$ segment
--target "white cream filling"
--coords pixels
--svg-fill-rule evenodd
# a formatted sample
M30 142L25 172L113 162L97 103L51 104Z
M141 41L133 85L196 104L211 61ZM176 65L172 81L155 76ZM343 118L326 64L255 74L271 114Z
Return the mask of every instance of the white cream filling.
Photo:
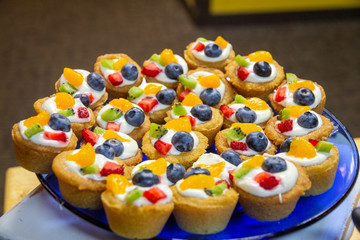
M224 50L223 48L220 56L216 57L209 57L205 55L205 49L199 52L193 49L191 49L192 54L198 59L202 61L209 62L218 62L224 60L229 57L230 53L232 49L232 46L229 42ZM215 42L210 40L206 42L200 42L205 45L205 47L209 44ZM192 47L195 47L198 42L198 41L193 43Z
M162 66L156 62L150 61L156 64L158 68L162 70L158 75L154 77L157 80L162 82L171 83L177 82L179 80L169 79L165 73L165 67L167 66ZM174 55L178 62L178 64L180 64L183 70L183 74L186 74L188 71L188 67L186 61L180 56L176 54Z
M108 76L116 72L118 72L121 76L123 80L124 81L120 84L113 87L121 87L134 84L135 83L137 79L133 81L127 79L122 75L120 70L114 70L109 68L103 67L100 63L100 69L105 79L107 79L110 84L111 84L109 80ZM120 59L113 59L114 62L118 61ZM139 78L140 74L138 71L138 76Z
M188 75L196 79L201 76L207 76L214 75L214 73L212 73L204 71L198 71ZM196 95L200 97L201 94L201 92L208 88L203 87L198 81L195 88L196 89L192 89L192 92L196 94ZM214 88L220 93L221 97L220 102L223 98L225 93L225 85L220 79L220 85L218 88Z
M272 115L270 108L269 108L265 110L252 110L254 111L256 115L256 119L254 123L255 124L259 124L264 123L268 121ZM228 106L234 110L234 114L231 115L228 119L233 122L238 122L237 118L236 117L236 111L241 108L245 107L245 104L236 103Z
M322 152L317 152L315 157L311 158L301 158L288 155L287 152L283 152L275 155L276 156L278 156L286 160L291 161L301 166L307 166L320 164L326 160L331 154L332 153Z
M269 64L271 68L271 73L269 76L265 77L260 76L256 74L255 74L253 69L256 62L250 62L249 59L245 59L250 63L247 67L245 67L249 73L248 77L243 81L255 83L263 83L268 82L274 80L277 74L277 70L274 64L269 63ZM237 76L237 71L236 74Z

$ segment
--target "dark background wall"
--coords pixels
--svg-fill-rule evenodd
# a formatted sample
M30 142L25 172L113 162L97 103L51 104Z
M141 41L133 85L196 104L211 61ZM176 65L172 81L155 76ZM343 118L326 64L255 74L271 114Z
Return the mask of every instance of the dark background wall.
M333 13L331 18L310 19L306 16L299 17L295 20L277 21L270 17L254 22L233 20L231 24L213 24L198 26L190 17L181 1L158 0L146 1L137 0L99 1L92 0L82 1L55 0L51 1L0 0L0 127L0 213L2 209L4 176L7 167L18 166L13 151L10 132L13 124L35 114L32 105L38 99L54 93L54 84L65 67L86 69L91 71L97 56L106 53L126 53L140 64L154 53L159 53L165 48L172 48L175 53L182 54L186 45L200 36L213 40L220 34L232 44L237 54L246 54L258 50L266 50L272 53L273 57L284 67L286 72L292 72L303 78L315 81L324 86L327 96L326 108L340 119L354 137L360 137L360 96L359 91L360 83L360 22L358 17L346 17L342 14Z

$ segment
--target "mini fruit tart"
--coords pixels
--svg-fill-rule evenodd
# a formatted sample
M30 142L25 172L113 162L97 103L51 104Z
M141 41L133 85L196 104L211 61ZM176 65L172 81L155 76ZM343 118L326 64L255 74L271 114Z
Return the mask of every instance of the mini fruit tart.
M126 54L106 54L98 57L94 66L94 72L95 72L103 76L105 80L105 86L107 91L112 98L126 97L129 90L132 86L139 86L142 80L141 69L139 65Z
M178 76L182 74L187 74L188 68L186 61L180 56L172 53L174 52L170 49L164 49L160 55L154 54L147 60L143 63L143 67L141 72L145 77L147 82L151 82L160 83L164 85L168 88L176 89L178 85Z
M165 123L166 112L170 110L172 105L176 98L176 93L174 89L168 88L163 85L159 83L148 83L144 80L141 85L137 87L132 87L129 91L128 95L128 99L132 102L140 106L146 114L150 117L150 121L161 124L161 123Z
M258 51L248 55L244 57L237 55L234 60L230 64L226 66L226 75L229 79L236 91L242 95L246 97L259 97L263 99L266 99L269 93L279 86L285 77L283 69L273 58L269 52L265 51Z
M17 161L23 168L36 173L51 173L51 167L54 157L63 151L75 149L77 142L77 138L73 133L69 119L57 113L51 115L47 112L42 112L35 116L21 121L13 126L12 131L12 138Z
M204 104L211 106L218 109L221 105L230 103L234 98L235 93L229 82L225 78L225 76L220 70L207 68L197 68L199 69L192 70L187 73L187 75L180 75L179 78L180 83L176 91L179 99L181 102L187 94L192 93L198 95Z
M200 132L208 138L209 147L214 144L215 136L221 128L223 123L223 119L221 114L219 110L208 106L204 104L198 96L193 93L189 93L184 99L181 103L177 103L172 106L172 110L168 111L165 121L170 121L174 119L185 117L189 118L192 128L192 130Z
M280 146L280 150L281 152L275 155L284 159L295 163L304 168L312 184L310 189L306 191L306 195L318 195L324 193L332 187L336 174L338 166L339 154L337 147L330 142L314 140L312 139L307 140L299 138L288 137Z
M99 127L95 127L94 131L84 128L82 132L82 135L85 143L90 143L94 148L96 153L101 153L106 156L110 159L120 160L121 163L124 163L129 166L133 166L137 164L142 161L143 156L141 151L138 146L137 142L129 136L123 133L119 132L115 132L111 130L106 130Z
M320 114L322 113L325 105L326 100L326 96L324 90L321 86L314 82L307 80L299 79L295 74L287 73L286 76L286 81L276 90L268 96L269 99L276 112L280 112L282 109L287 107L291 105L308 106L314 111Z
M300 137L306 139L326 140L329 135L330 137L333 127L331 121L327 118L311 110L309 106L303 106L291 105L286 108L280 111L279 115L274 117L269 120L264 130L265 133L272 142L276 145L280 145L286 138L290 136L295 137Z
M113 159L109 159L105 152L96 151L90 143L87 143L84 148L69 151L65 151L56 156L53 162L52 169L58 180L60 193L64 199L73 205L82 208L98 209L102 208L101 197L100 199L101 194L106 188L106 176L113 174L119 174L124 175L127 167L124 163L120 163Z
M216 177L214 177L196 170L201 168L195 167L197 168L190 168L185 174L184 179L178 181L175 186L171 187L174 195L173 200L175 205L173 213L177 224L180 228L187 232L197 234L211 234L219 232L225 229L232 215L238 200L238 195L234 189L230 188L226 181Z
M51 114L58 113L68 118L71 123L71 127L78 139L81 139L82 135L81 132L83 128L89 128L93 127L95 123L95 119L93 111L89 108L84 105L82 98L73 98L70 94L63 92L59 92L54 95L37 100L34 104L34 108L37 113L44 111L46 111Z
M232 174L233 178L234 188L239 194L239 202L244 211L247 215L260 221L276 221L287 217L294 210L300 196L304 195L306 190L310 189L311 185L309 178L304 169L291 162L283 160L283 158L274 156L266 158L260 155L258 155L240 164Z
M160 233L166 223L174 208L173 197L172 192L168 186L159 182L159 177L147 169L134 174L131 182L123 176L115 174L108 176L106 180L106 191L102 193L101 197L107 219L111 230L115 233L123 237L130 239L147 239L155 237Z
M249 98L247 99L240 95L236 95L234 101L228 105L221 105L220 108L224 116L224 127L229 129L234 122L247 123L253 123L263 128L264 128L268 120L273 116L273 112L267 103L263 100L259 98L255 97Z
M117 99L113 99L107 104L103 106L99 106L94 112L96 120L96 125L104 129L125 133L138 142L139 146L141 146L141 140L144 134L149 130L150 126L150 122L149 118L139 106L132 103L126 99L121 98Z
M150 129L144 136L142 149L148 159L153 159L164 158L171 163L180 163L186 168L190 167L206 150L208 146L208 140L202 133L191 130L191 124L189 118L178 118L180 119L175 119L168 122L164 125L159 125L152 122Z
M235 57L235 53L232 48L232 45L220 36L218 36L215 41L208 40L204 38L198 38L196 41L189 44L184 52L184 56L187 63L190 69L194 69L200 67L204 67L215 68L224 71L224 67L232 61Z
M233 150L239 153L241 157L241 159L246 160L256 155L267 153L268 154L275 154L277 150L275 146L272 144L263 131L262 128L252 123L233 123L231 128L226 129L219 132L216 136L215 141L215 145L217 150L220 154L227 150Z
M59 79L55 84L55 88L56 92L64 92L70 94L75 98L80 98L84 105L93 109L105 103L108 97L108 94L105 90L105 81L102 76L97 73L93 72L91 73L85 70L79 69L64 68L63 73Z

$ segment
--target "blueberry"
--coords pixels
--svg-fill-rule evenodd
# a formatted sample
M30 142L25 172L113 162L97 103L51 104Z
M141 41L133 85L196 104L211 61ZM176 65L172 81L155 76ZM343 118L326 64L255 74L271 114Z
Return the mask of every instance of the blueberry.
M183 178L185 173L185 169L184 166L178 163L173 163L168 166L166 171L167 175L167 179L168 178L170 182L175 183L179 180Z
M160 183L159 177L152 172L151 170L145 169L141 171L136 173L133 177L132 180L133 184L136 185L144 187L150 187L152 186Z
M194 140L192 136L188 133L184 131L180 131L175 133L171 140L172 145L179 151L182 152L187 152L192 150L194 145Z
M193 116L197 118L201 121L207 121L211 119L212 117L212 112L211 108L207 105L203 104L199 104L192 107L191 111L190 111Z
M290 145L292 141L295 138L291 137L287 137L280 146L279 148L280 152L288 152L290 149Z
M183 74L184 73L183 69L181 65L177 63L169 63L165 68L165 73L168 78L175 80L177 80L179 75Z
M134 64L130 63L126 63L121 70L121 73L124 78L128 80L133 81L137 80L138 76L138 71L137 67Z
M69 132L71 128L71 123L69 119L62 115L58 113L52 113L49 121L48 124L53 130L60 130L65 132Z
M287 169L287 165L284 159L283 158L276 156L271 157L266 159L265 160L262 165L262 169L267 172L274 173L276 173L284 171Z
M157 100L162 104L167 105L171 105L175 99L176 97L176 93L174 89L164 89L160 91L156 94L156 96Z
M190 168L186 173L185 171L184 179L185 179L193 175L197 175L201 174L210 175L210 171L207 169L199 167L194 167L196 168Z
M90 97L89 99L88 95L80 93L78 94L77 94L73 97L76 98L80 98L80 100L83 104L85 107L89 107L90 105Z
M114 159L115 153L114 149L109 145L105 144L103 144L96 147L95 152L96 153L104 155L105 157L111 159L111 160Z
M317 127L319 123L317 116L313 113L309 111L302 114L298 117L297 122L301 127L309 129Z
M113 148L115 156L118 157L123 153L124 147L123 143L120 141L116 139L109 139L104 142L104 145L108 145Z
M228 162L236 166L238 166L242 161L240 157L240 154L233 150L228 150L226 151L222 152L220 156Z
M266 77L270 76L272 71L271 67L268 62L262 61L260 61L255 63L253 69L255 74L256 74L262 77Z
M222 50L218 44L214 43L209 43L211 44L208 44L205 48L204 52L206 56L211 57L217 57L221 55L222 51Z
M293 97L295 103L302 106L308 106L314 103L315 99L315 97L313 93L310 89L302 87L302 88L297 89L294 94Z
M105 87L105 81L101 75L97 73L93 72L87 76L87 82L89 86L93 89L98 91L102 91Z
M263 133L259 131L254 131L250 133L249 133L246 138L246 142L249 148L257 152L262 152L266 149L268 144L268 140L264 133Z
M242 123L254 123L257 117L256 112L251 109L247 107L242 107L244 108L240 108L236 111L236 115L235 115L237 120Z
M130 124L132 126L137 127L141 126L145 119L145 115L143 111L138 108L134 107L130 109L125 113L125 119L129 125Z
M200 97L204 104L211 106L213 106L219 103L221 99L221 94L216 89L212 88L208 88L201 92Z

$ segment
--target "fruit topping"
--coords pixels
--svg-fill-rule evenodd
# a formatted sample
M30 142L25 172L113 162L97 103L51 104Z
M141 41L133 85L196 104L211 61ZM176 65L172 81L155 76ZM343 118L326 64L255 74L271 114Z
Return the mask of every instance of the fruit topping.
M230 143L230 147L235 150L243 151L247 151L248 149L247 144L244 142L231 141Z
M192 115L201 121L209 121L212 117L212 112L211 108L207 105L203 104L198 104L193 107L192 107L191 111L190 111Z
M105 87L105 81L103 77L99 74L94 72L91 72L87 77L87 84L93 89L97 91L102 91Z
M192 127L195 126L196 122L196 119L193 117L189 115L183 115L179 117L181 118L185 117L189 119Z
M239 179L244 176L251 170L254 168L250 166L242 166L242 167L235 170L231 175L236 178Z
M291 142L290 147L290 149L287 154L290 156L292 156L300 158L309 158L307 159L313 158L317 155L316 152L315 147L307 140L300 138L296 138Z
M106 128L107 130L111 130L116 132L120 130L120 126L122 126L118 123L112 122L108 122Z
M24 131L24 135L28 138L30 138L34 135L45 130L43 128L39 123L35 123L35 124L28 128Z
M172 109L175 115L178 116L186 115L188 114L186 110L182 105L181 103L175 103L172 107Z
M106 130L100 127L96 126L93 131L95 133L100 135L105 133L106 131Z
M71 83L74 87L78 87L83 84L82 83L84 79L84 78L81 73L78 72L70 68L64 68L63 73L64 76L67 81Z
M153 138L159 139L168 132L167 128L166 128L162 125L154 124L156 123L151 123L150 128L150 137Z
M91 102L90 103L90 99L88 95L86 94L80 93L78 94L77 94L73 97L75 98L79 98L81 102L85 107L89 107Z
M134 86L130 88L128 92L128 98L129 100L133 100L141 96L142 94L143 96L144 90L138 87Z
M171 49L165 49L161 52L160 56L166 64L175 63L177 63L178 62L176 58Z
M120 194L124 194L126 190L126 188L132 185L130 181L125 177L123 175L117 174L111 174L106 177L106 188L107 190L112 192L115 195Z
M271 67L268 62L262 61L260 61L255 63L253 69L254 73L258 75L259 76L263 77L267 77L271 75L272 71Z
M257 126L256 124L250 123L233 123L232 126L232 128L239 127L247 136L250 132L257 131L262 131L261 127Z
M276 156L275 156L268 158L263 162L262 169L267 172L274 173L285 171L287 169L287 165L284 159L280 157Z
M67 142L68 139L65 133L66 132L46 132L45 130L44 135L44 136L46 139L59 141L63 142Z
M109 75L108 74L108 79L110 83L114 86L117 86L123 83L123 79L120 73L119 72L115 72L113 73Z
M132 179L134 185L145 187L150 187L152 186L160 183L159 177L150 170L148 169L143 169L145 170L135 173Z
M183 101L184 98L190 93L191 93L191 89L186 89L186 90L182 92L179 96L179 100L182 101Z
M294 102L299 105L306 106L308 106L314 103L315 101L315 96L311 90L303 87L296 90L293 96Z
M158 101L154 98L150 97L146 97L142 99L141 100L138 104L143 110L143 111L147 113L152 111L152 110L158 103Z
M297 122L300 126L304 128L311 129L317 127L319 125L319 121L317 116L313 113L309 111L302 114L298 117Z
M298 83L297 82L297 76L294 74L290 73L286 73L286 79L288 84Z
M201 42L197 42L195 46L194 45L193 50L198 51L196 52L200 52L204 50L205 49L205 45Z
M277 119L280 120L289 120L291 116L291 110L288 108L284 108L281 110L280 111Z
M84 148L82 148L76 153L69 155L68 155L66 159L69 161L73 161L75 162L82 167L85 167L94 164L95 160L95 152L91 144L89 143L87 143Z
M175 149L179 151L180 152L187 152L192 150L194 146L194 139L190 133L184 131L180 131L175 133L171 140L172 145L176 148Z
M269 174L266 175L266 172L261 172L263 173L260 173L256 176L255 177L257 181L261 187L267 190L270 190L276 187L280 182L275 176L272 176Z
M279 130L280 133L282 133L290 131L293 129L293 120L289 119L290 120L286 120L279 122L281 123L276 124L276 129Z
M134 107L134 106L129 100L122 98L116 98L118 99L114 99L109 102L110 105L115 107L118 108L125 113L130 109Z
M308 139L309 142L315 147L316 147L316 145L321 141L313 139Z
M95 174L100 172L99 166L95 164L91 164L93 165L86 166L80 169L80 172L84 175L91 174Z
M219 36L218 36L214 42L219 45L222 49L225 49L227 47L228 43L228 41L226 41L223 37Z
M218 196L222 194L225 189L227 189L227 183L226 181L222 181L221 183L215 185L211 190L213 195Z
M145 115L143 111L138 108L134 107L133 107L125 113L125 118L126 122L132 126L136 127L140 127L142 125L145 120Z
M217 162L219 163L211 164L198 164L197 166L201 168L204 168L209 170L211 176L216 177L218 178L219 176L223 171L225 167L225 162Z
M100 115L101 119L105 121L113 121L119 118L123 115L123 113L120 109L116 108L109 108Z
M262 166L264 161L265 161L265 158L261 155L257 155L255 156L250 159L246 161L242 164L242 167L249 166L253 168L261 167Z
M143 196L143 195L142 191L137 188L134 189L128 193L127 194L125 197L126 202L131 203L133 202L142 196Z
M179 82L187 88L189 89L193 89L195 88L197 84L197 80L194 78L190 76L183 74L182 73L179 77Z
M273 62L273 58L271 54L269 52L265 51L257 51L248 55L249 60L255 62L261 61L265 61L269 63L271 63Z
M240 127L235 127L229 130L224 133L227 138L231 141L239 141L243 139L244 137L245 139L246 134L242 131Z
M104 131L105 131L102 136L103 138L108 140L109 139L116 139L120 141L121 142L132 142L129 139L121 137L120 135L115 132L111 130L107 130L101 129Z
M196 174L198 175L192 175L186 178L179 186L180 190L183 191L189 189L203 189L207 188L209 189L214 187L215 185L215 179L212 177L208 175L200 174Z
M155 77L163 70L158 67L157 66L154 62L151 62L147 64L148 65L143 66L141 73L147 76L151 77Z
M55 114L51 114L48 124L53 130L58 130L66 132L69 132L71 129L71 123L69 119L58 113L53 113Z
M95 150L96 153L99 154L100 154L111 160L114 159L115 153L114 149L109 145L107 144L104 144L97 146Z
M200 84L202 86L206 88L218 88L221 84L220 77L215 74L211 74L213 75L203 76L199 76L197 79L197 80Z
M184 131L190 133L191 131L191 124L189 119L187 118L180 118L172 120L171 120L164 125L165 128L170 129L171 129L178 132L179 131Z
M97 133L93 132L90 130L86 128L83 128L82 132L82 136L84 140L86 143L90 143L93 147L95 145L99 137L99 135Z
M325 152L329 153L331 150L333 146L333 144L329 142L324 141L320 141L316 146L317 151L320 152Z
M244 81L245 79L246 81L246 79L250 73L245 67L239 67L237 73L238 78Z
M259 111L266 110L269 108L268 104L263 100L259 98L255 97L253 97L248 99L247 99L245 103L245 106L251 108L251 109Z
M108 139L102 144L110 146L112 148L113 148L115 155L115 157L119 157L123 152L124 150L124 146L122 142L120 140L116 139Z
M155 62L164 67L166 64L162 58L161 59L160 55L156 54L153 54L150 58L149 60Z
M85 118L89 118L90 115L88 109L85 107L79 107L77 110L77 114L79 118L83 119Z
M262 152L266 150L268 145L268 143L269 141L264 133L259 131L255 131L250 133L249 133L246 138L246 142L249 148L257 152Z
M217 104L221 101L221 95L219 91L213 88L208 88L203 91L202 91L200 95L200 99L206 104L210 106L213 106Z
M63 84L59 87L59 91L62 92L64 92L72 95L73 94L77 91L77 89L69 83L68 82Z
M287 137L280 146L279 148L280 152L288 152L290 149L290 145L294 138L292 137Z
M209 175L210 177L210 171L208 169L200 167L195 167L191 168L187 171L186 171L184 175L184 179L185 179L193 175L198 175L200 174L205 175Z
M183 178L185 173L185 169L184 166L178 163L172 163L167 166L166 172L168 180L173 183L175 184L178 181Z
M237 94L236 96L235 94L235 100L234 98L235 103L240 104L245 104L247 101L247 99L241 95Z
M200 37L196 39L196 42L207 42L208 40L202 37Z
M205 47L204 52L207 57L209 57L213 58L218 57L222 54L222 50L220 46L218 44L214 43L210 43Z
M256 112L251 109L248 107L242 107L244 108L240 108L236 111L236 115L235 115L237 120L242 123L254 123L256 121L257 117Z
M127 65L128 61L124 58L120 58L120 59L114 62L112 66L114 69L115 70L121 71L121 70L126 63Z
M107 161L101 170L100 173L101 176L105 176L105 177L111 174L118 174L123 175L124 173L124 166L113 162Z
M106 68L113 69L114 60L106 59L105 59L101 61L101 66Z
M138 77L139 73L137 68L134 64L130 63L128 63L124 65L121 70L121 75L126 79L130 81L134 81L138 79Z
M164 90L160 90L156 95L157 100L162 104L167 105L171 105L175 99L176 97L176 93L174 89L162 89Z
M168 78L175 80L177 80L180 75L184 73L183 69L181 65L177 63L169 63L165 68L165 73Z
M238 54L235 58L236 63L240 66L243 67L247 67L250 63L241 56L239 55Z
M306 112L311 110L312 109L308 106L289 105L287 108L290 110L290 116L294 118L297 118L302 114Z
M226 105L221 105L220 107L220 111L223 113L226 118L230 118L235 112L233 109Z
M146 199L155 204L157 202L162 199L166 198L166 194L159 188L157 187L153 187L143 193L143 195Z
M167 162L164 158L160 158L148 164L144 165L141 166L150 170L155 174L160 176L161 175L165 173L167 168Z
M62 92L58 92L60 93L56 93L54 101L56 103L56 107L59 109L67 109L73 107L75 104L75 100L70 94Z
M170 150L172 147L172 145L163 141L161 141L160 139L158 140L154 143L154 148L161 154L165 156Z
M50 114L48 112L44 111L42 112L41 112L35 116L29 118L25 120L24 119L23 125L28 128L29 128L35 124L38 123L42 126L48 124L50 118Z
M312 91L316 90L315 89L315 86L313 82L311 81L305 80L303 81L298 82L291 84L289 84L288 87L290 91L295 92L297 89L302 88L307 88L311 90Z
M242 161L240 157L240 154L237 152L232 150L229 150L222 152L220 156L221 157L228 162L236 166L238 166Z
M188 106L192 107L199 104L203 104L202 100L195 94L193 93L188 93L190 94L186 95L182 101L182 105L184 106Z
M145 88L144 87L144 91L145 95L155 95L160 91L162 87L161 85L153 84L147 84Z
M274 100L276 102L281 102L286 99L286 94L287 90L286 86L282 86L284 87L279 88L276 92Z

